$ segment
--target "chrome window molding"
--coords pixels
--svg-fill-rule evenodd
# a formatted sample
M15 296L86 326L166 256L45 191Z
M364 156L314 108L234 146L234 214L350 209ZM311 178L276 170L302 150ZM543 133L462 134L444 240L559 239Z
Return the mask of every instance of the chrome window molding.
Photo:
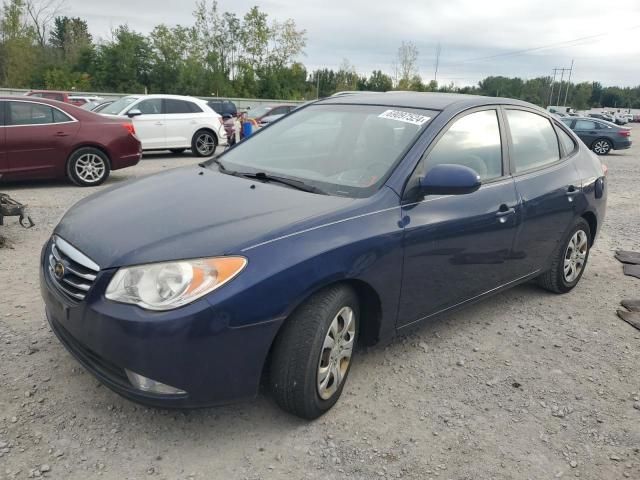
M70 121L50 123L35 124L13 125L0 125L0 128L34 127L46 126L59 125L64 125L73 123L77 123L79 121L74 116L63 110L55 106L45 103L33 100L13 99L4 99L0 101L1 102L11 102L28 103L46 106L54 109L59 111L65 116L70 118ZM5 114L5 122L9 121Z

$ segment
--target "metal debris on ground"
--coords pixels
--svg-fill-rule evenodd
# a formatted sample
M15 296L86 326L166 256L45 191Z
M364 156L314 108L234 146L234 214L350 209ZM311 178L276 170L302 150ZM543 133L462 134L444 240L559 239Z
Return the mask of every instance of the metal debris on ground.
M628 276L632 276L640 279L640 265L625 264L624 267L624 274Z
M640 265L640 252L635 252L619 250L615 254L615 258L622 263L636 265Z
M34 226L34 223L31 218L26 212L26 206L19 203L6 194L0 194L0 225L4 225L4 217L14 216L18 216L19 218L20 225L26 228L30 228Z

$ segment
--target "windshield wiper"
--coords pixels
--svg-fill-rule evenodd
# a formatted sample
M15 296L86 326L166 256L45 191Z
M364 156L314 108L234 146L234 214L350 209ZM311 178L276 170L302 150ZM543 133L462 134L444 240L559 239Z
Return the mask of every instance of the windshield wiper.
M305 183L301 181L273 175L262 172L251 173L243 172L234 172L235 175L266 182L271 182L283 184L302 191L319 194L327 195L327 193L316 187Z

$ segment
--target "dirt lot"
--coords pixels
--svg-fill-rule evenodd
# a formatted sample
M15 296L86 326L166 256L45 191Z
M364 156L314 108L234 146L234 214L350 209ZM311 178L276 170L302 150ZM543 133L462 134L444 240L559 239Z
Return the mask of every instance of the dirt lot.
M580 286L568 296L554 296L528 284L427 325L408 337L399 338L386 348L372 348L357 357L345 393L335 409L317 422L307 423L282 413L268 396L261 395L253 402L226 407L186 412L147 409L115 395L86 373L56 340L46 324L37 284L39 250L65 210L91 191L56 182L2 186L2 190L29 204L37 227L29 231L19 229L12 219L3 231L11 247L0 250L0 479L43 477L59 479L143 479L401 478L418 479L535 479L572 478L597 479L640 478L640 333L616 318L615 311L621 298L640 297L640 281L624 276L612 253L617 248L640 250L640 148L638 144L633 150L609 155L605 160L610 168L609 207L607 221ZM135 168L115 173L108 184L197 161L186 155L179 159L156 154Z

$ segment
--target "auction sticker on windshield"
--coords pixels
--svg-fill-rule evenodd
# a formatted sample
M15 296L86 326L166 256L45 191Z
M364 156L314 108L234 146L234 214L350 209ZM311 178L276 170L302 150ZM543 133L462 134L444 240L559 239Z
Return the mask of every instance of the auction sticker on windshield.
M416 125L421 126L429 121L431 117L421 115L413 113L403 111L393 110L387 110L377 117L381 118L399 121Z

